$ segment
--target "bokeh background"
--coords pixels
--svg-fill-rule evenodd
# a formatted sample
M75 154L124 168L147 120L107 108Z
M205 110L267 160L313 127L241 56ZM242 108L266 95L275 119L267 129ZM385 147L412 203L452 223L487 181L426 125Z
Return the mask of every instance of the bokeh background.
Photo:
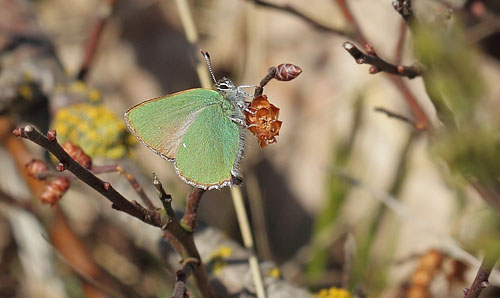
M268 67L290 62L301 67L304 73L291 82L272 81L264 89L270 101L279 108L283 123L277 143L260 149L254 136L249 133L242 168L244 180L243 189L260 259L275 263L285 281L315 293L330 287L344 288L361 297L460 297L463 288L470 285L484 252L470 243L481 237L495 237L495 233L481 234L482 215L492 211L474 188L459 178L445 158L430 149L439 133L419 132L409 124L374 111L379 107L413 118L404 97L384 73L369 74L367 65L358 65L341 45L354 39L318 28L290 13L242 0L198 0L189 2L200 41L193 45L187 41L175 1L119 0L107 20L83 84L59 77L74 77L80 70L89 36L99 17L109 13L110 3L100 0L61 0L15 1L1 0L0 5L0 47L7 45L13 32L50 41L61 66L52 66L53 61L9 58L10 52L0 55L0 91L4 99L23 82L19 77L31 76L31 82L42 84L41 92L48 90L49 107L17 111L16 102L2 105L11 124L34 122L43 130L55 126L54 119L61 117L58 129L97 131L94 164L119 163L135 175L148 194L154 198L151 177L153 172L159 176L177 206L181 209L191 188L175 175L173 165L126 137L119 146L99 129L123 115L132 106L144 100L200 86L194 65L202 58L198 49L210 51L216 77L230 77L237 85L256 84L266 75ZM13 151L6 146L0 148L1 163L0 184L2 191L30 206L27 210L5 202L0 203L0 297L97 297L86 291L77 268L63 258L46 235L56 224L54 213L64 212L67 226L73 230L99 268L124 296L161 297L170 296L174 268L167 269L161 260L158 231L111 209L108 203L83 184L73 183L56 208L41 204L30 192L12 157ZM474 118L489 124L498 137L498 107L500 72L498 35L500 6L494 1L479 1L490 19L484 17L470 1L422 1L414 1L415 8L435 22L453 23L460 18L460 33L466 41L451 46L471 48L475 77L481 77L480 107L474 107ZM364 34L380 56L391 63L402 50L402 64L416 64L414 36L406 29L402 47L398 47L404 22L388 0L351 0L346 3ZM240 242L239 230L228 189L206 192L200 207L200 219L205 225L218 228L230 238ZM97 119L70 121L59 112L69 105L57 99L60 80L66 91L100 102L113 116L98 116L103 122L92 127L76 128L79 124ZM344 31L351 27L337 1L312 1L284 0L271 3L292 7L322 25ZM435 130L447 125L438 115L421 78L403 79L425 112ZM419 282L415 275L425 255L443 262L429 276L423 296L410 296L409 289ZM114 174L105 174L115 187L132 198L135 194L124 178ZM483 297L497 297L494 291L500 277L495 270L491 277L492 286ZM25 141L32 155L43 159L43 150ZM79 116L77 110L64 112Z

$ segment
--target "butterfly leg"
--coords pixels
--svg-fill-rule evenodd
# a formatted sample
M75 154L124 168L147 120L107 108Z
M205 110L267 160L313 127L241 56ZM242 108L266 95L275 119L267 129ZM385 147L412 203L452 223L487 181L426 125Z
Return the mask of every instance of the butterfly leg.
M241 90L244 88L255 88L258 86L256 85L242 85L237 87L237 91L239 94L243 94L246 97L253 97L253 96L245 91Z
M230 118L229 116L229 119L238 125L243 127L246 128L249 126L246 123L246 121L240 118L231 116Z

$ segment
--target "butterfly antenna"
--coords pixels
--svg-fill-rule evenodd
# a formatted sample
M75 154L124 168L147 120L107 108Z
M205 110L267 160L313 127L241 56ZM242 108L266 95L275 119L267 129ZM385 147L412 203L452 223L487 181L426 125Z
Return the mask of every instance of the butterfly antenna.
M203 52L205 51L201 50L200 49L201 53L205 59L208 66L209 71L214 82L215 83L217 83L217 81L214 74L211 61L210 56L208 52Z

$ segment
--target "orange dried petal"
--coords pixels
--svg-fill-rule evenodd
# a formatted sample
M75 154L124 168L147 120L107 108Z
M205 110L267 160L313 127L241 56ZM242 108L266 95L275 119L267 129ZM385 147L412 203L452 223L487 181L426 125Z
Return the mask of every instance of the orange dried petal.
M252 109L252 108L258 110L256 109L266 108L270 106L270 104L268 100L266 95L262 95L251 101L249 108Z
M277 120L279 116L279 113L280 109L275 106L271 104L268 110L270 111L270 115L271 114L273 119Z

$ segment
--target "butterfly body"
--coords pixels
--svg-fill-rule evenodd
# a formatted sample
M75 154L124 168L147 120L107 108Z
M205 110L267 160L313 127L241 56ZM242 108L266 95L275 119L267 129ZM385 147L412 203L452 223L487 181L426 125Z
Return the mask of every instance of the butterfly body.
M168 96L151 99L132 107L124 116L127 126L137 139L153 151L168 160L173 161L177 174L187 183L203 189L218 189L240 183L239 166L244 150L244 141L245 119L243 111L247 105L244 99L246 94L235 86L229 79L223 78L216 83L217 91L199 88L182 91Z

